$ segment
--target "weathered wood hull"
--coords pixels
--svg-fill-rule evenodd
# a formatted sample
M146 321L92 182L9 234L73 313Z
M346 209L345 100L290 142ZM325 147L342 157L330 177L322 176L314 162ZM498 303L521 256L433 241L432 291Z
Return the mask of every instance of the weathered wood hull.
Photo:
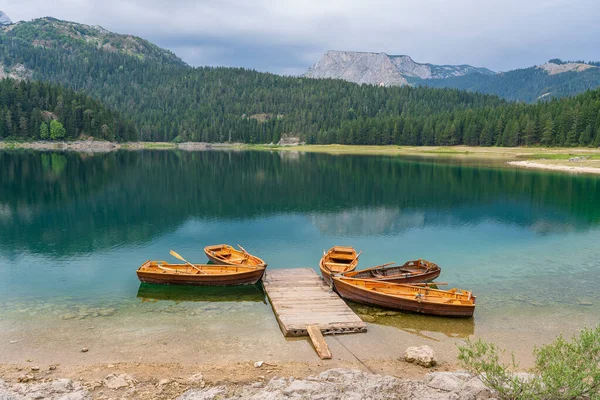
M205 251L205 252L207 256L208 260L214 264L220 264L233 265L230 263L226 263L220 260L211 254Z
M320 272L323 279L327 285L331 286L331 275L329 271L325 269L322 263L320 263Z
M168 276L158 276L155 274L140 272L137 273L138 277L141 282L157 284L184 285L213 286L244 285L252 285L258 283L261 279L264 273L264 268L263 270L241 274L216 278L217 277L208 277L204 275L192 276L176 276L172 275Z
M359 303L391 309L418 313L450 317L472 317L475 309L475 304L467 305L433 303L416 299L410 299L381 293L351 284L341 279L333 277L333 288L341 297Z
M232 246L226 245L205 246L204 250L207 257L212 263L222 265L237 265L260 266L268 266L261 258L255 256L235 249Z
M162 269L156 267L157 263L148 261L136 271L138 278L141 282L156 284L185 285L212 286L247 285L255 284L262 279L265 271L265 267L244 267L196 264L205 273L195 270L190 267L184 270L185 265L159 264L166 267ZM172 270L173 267L178 268L179 271Z

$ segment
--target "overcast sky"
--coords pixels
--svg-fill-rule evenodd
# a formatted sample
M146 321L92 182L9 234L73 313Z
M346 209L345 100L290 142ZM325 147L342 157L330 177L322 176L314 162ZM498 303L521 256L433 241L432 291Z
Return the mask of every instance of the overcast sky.
M600 0L379 0L361 1L339 0L0 0L0 8L16 21L48 16L104 27L114 32L135 34L171 50L191 65L238 66L286 74L301 74L328 49L385 52L389 54L409 54L415 61L439 64L469 64L501 71L541 64L551 58L600 60Z

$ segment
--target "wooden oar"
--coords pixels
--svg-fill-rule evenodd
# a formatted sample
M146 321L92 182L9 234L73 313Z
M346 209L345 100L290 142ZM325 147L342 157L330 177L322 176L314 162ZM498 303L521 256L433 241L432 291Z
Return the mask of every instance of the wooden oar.
M242 263L246 264L250 257L250 254L239 244L237 244L237 245L245 255L245 257L243 261L242 262Z
M446 282L430 282L426 283L407 283L407 285L418 286L428 286L432 285L439 286L446 286L450 285Z
M249 253L239 244L236 245L243 251L241 252L243 252L247 255L249 255Z
M358 259L362 253L363 252L362 249L352 261L351 263L352 263Z
M204 274L206 274L206 272L197 267L193 264L184 259L183 257L174 251L172 250L170 250L170 254L176 258L184 262L192 267L198 271Z

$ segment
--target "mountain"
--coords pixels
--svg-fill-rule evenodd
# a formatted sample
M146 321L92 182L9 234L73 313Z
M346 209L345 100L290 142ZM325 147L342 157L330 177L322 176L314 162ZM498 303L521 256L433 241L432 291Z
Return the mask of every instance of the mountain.
M125 35L113 33L99 26L92 26L65 21L47 17L7 26L0 27L6 36L11 38L20 39L35 47L49 50L58 49L76 52L85 57L87 51L101 50L112 53L119 53L135 57L142 61L147 60L168 64L183 66L187 65L171 52L133 35Z
M312 78L325 78L340 79L355 83L385 86L400 86L404 85L425 86L435 88L450 88L496 95L508 100L532 103L537 101L576 95L590 89L600 87L600 67L599 63L571 62L564 62L558 59L551 60L541 65L523 69L497 73L485 68L479 68L468 65L438 65L417 63L407 55L393 56L382 53L373 53L329 50L321 59L308 69L304 76Z
M397 116L403 113L414 115L434 114L453 110L497 105L501 103L497 97L463 93L453 90L437 90L422 88L389 88L385 93L376 87L363 87L337 80L318 80L281 76L236 68L193 68L170 57L155 56L169 53L150 44L142 48L150 49L150 53L133 53L129 51L114 51L119 48L112 40L121 41L128 36L102 32L108 41L99 47L97 38L99 29L91 31L89 26L48 18L15 24L0 32L0 62L8 70L20 65L33 79L46 81L83 91L135 121L142 140L157 141L177 140L214 142L231 141L255 143L276 143L284 136L291 136L314 142L321 131L331 135L340 130L342 122L354 119L374 118L378 115ZM75 31L91 39L78 41Z
M20 71L24 79L50 82L85 94L104 103L108 110L118 110L111 119L118 121L120 115L135 122L139 139L149 141L179 141L277 143L283 138L293 137L311 143L424 145L448 145L463 144L488 146L495 145L510 146L542 144L549 146L600 146L600 89L571 99L555 100L534 105L511 103L494 96L452 89L436 89L409 85L386 87L353 84L339 79L310 79L303 77L286 77L238 68L192 68L171 53L139 38L111 33L100 28L47 18L10 25L0 30L0 63L5 71ZM412 63L407 59L397 58L394 65L405 65L404 71L412 81L434 82L438 80L421 78L465 73L472 67L446 67ZM35 138L34 124L21 122L36 113L35 109L49 111L67 103L66 97L50 107L38 103L42 98L33 91L25 93L16 91L17 99L31 99L37 106L18 120L22 139ZM87 106L78 107L83 101L70 98L72 114L65 121L85 122ZM11 119L4 119L4 128L14 136L15 122L11 111ZM78 127L67 133L74 136L79 132L89 135L87 127ZM551 75L556 76L593 71L594 67L581 72L567 72ZM100 131L100 137L109 137L110 130ZM485 71L464 76L486 76ZM129 133L114 138L129 140Z
M468 65L443 65L423 64L413 61L408 55L388 55L384 53L376 53L328 50L319 61L309 68L305 76L311 78L326 78L341 79L360 84L367 84L385 86L404 85L422 80L441 79L472 74L493 75L493 72L485 68L478 68Z
M478 75L474 74L443 79L437 79L418 83L435 88L455 88L475 92L494 94L509 100L520 101L532 103L543 99L558 98L575 95L584 91L600 87L600 69L597 63L571 62L564 62L558 59L553 59L542 65L500 73L493 75Z
M8 25L12 24L12 20L10 18L7 14L0 10L0 25Z

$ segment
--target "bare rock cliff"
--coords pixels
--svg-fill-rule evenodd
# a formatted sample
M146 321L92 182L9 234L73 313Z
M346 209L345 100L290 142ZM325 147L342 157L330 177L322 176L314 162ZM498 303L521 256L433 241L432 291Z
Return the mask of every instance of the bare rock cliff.
M12 24L12 21L7 14L2 11L0 11L0 25L8 25Z
M422 64L416 62L406 55L392 56L385 53L374 53L330 50L316 63L310 67L305 76L312 78L328 78L341 79L360 84L369 84L385 86L394 86L405 85L415 81L429 79L437 79L476 73L490 75L495 73L485 68L478 68L468 65L461 65L457 66L445 65Z

